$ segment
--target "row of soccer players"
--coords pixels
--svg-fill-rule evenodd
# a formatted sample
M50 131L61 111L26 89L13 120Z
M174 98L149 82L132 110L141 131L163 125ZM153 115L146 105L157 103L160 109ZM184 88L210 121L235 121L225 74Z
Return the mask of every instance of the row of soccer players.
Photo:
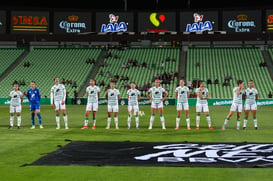
M237 85L233 90L233 102L229 113L224 122L222 129L224 130L230 118L236 110L237 112L237 129L240 129L240 117L242 110L242 106L243 94L246 100L245 109L244 129L246 128L249 112L251 110L253 115L254 125L256 129L258 128L257 124L256 113L257 107L256 102L258 98L258 91L253 87L254 83L252 80L248 82L248 87L245 91L243 81L238 80ZM160 85L160 80L156 79L154 85L154 87L150 88L146 95L151 101L151 111L150 124L148 129L152 129L153 124L155 117L155 115L157 108L160 115L160 120L162 125L162 129L166 129L165 124L165 119L163 113L163 102L166 98L168 94ZM56 114L56 122L57 126L56 129L60 129L60 109L62 113L66 130L68 128L68 119L66 113L66 107L65 103L66 95L66 90L64 85L60 84L60 80L57 76L54 80L55 84L51 89L51 104L52 108L55 108ZM90 85L86 88L87 98L88 98L87 102L84 125L81 129L88 129L89 115L92 110L93 116L93 124L92 129L95 129L96 121L96 113L98 110L98 101L100 97L100 88L95 85L95 81L91 78ZM175 129L179 129L181 112L184 110L186 119L187 129L191 129L190 127L189 106L188 102L189 92L189 88L185 86L184 80L180 80L179 85L176 89L177 109L176 125ZM199 86L196 90L197 96L196 113L196 129L199 129L200 119L200 115L202 111L205 113L209 129L213 129L209 112L207 99L209 98L209 92L205 85L205 81L201 81ZM118 113L119 109L118 102L120 98L119 90L115 88L115 84L110 82L110 89L107 90L106 97L108 104L107 108L108 112L107 124L106 129L110 128L112 114L113 112L115 126L118 130ZM40 112L40 103L41 95L40 90L36 88L36 84L33 80L30 85L31 87L27 92L27 97L30 103L30 108L32 124L31 129L35 129L35 122L34 118L36 112L39 122L40 128L43 128L42 119ZM14 124L14 115L16 112L17 118L17 125L20 129L21 121L21 103L23 99L23 95L19 90L18 84L14 84L14 89L10 94L10 128L13 128ZM127 121L129 130L131 126L132 111L134 111L137 130L139 127L139 121L138 112L139 110L138 101L140 97L140 92L135 88L135 84L131 82L131 89L127 90L128 106L128 117Z

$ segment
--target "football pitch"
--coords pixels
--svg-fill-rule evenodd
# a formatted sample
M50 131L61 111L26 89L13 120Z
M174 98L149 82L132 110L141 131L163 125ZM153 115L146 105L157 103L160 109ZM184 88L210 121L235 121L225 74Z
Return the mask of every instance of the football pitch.
M43 166L29 165L41 157L69 143L67 140L78 141L93 141L122 142L126 141L135 142L189 142L232 143L236 142L265 143L273 143L272 107L258 107L257 116L259 129L255 130L253 125L252 116L249 117L248 125L246 130L236 130L236 114L231 118L225 131L220 130L225 118L228 113L230 108L229 106L210 107L210 112L212 123L214 130L209 130L207 126L207 122L203 113L201 117L200 130L195 130L195 107L190 107L191 130L187 130L185 124L185 117L182 113L179 131L174 129L175 125L176 111L175 106L164 106L164 113L166 124L166 130L162 130L157 112L152 131L148 129L150 114L150 106L140 106L140 109L145 112L144 116L140 117L140 130L134 129L135 121L132 117L132 125L130 130L127 129L127 106L120 106L119 116L119 130L115 130L113 118L110 130L105 130L107 117L106 106L99 106L99 110L97 114L97 123L95 131L91 129L92 121L92 113L90 116L89 129L85 130L80 129L83 125L85 110L85 105L67 105L67 112L70 129L66 130L64 128L63 120L61 115L61 129L56 131L55 112L49 105L42 105L41 109L41 113L43 120L44 130L37 127L33 130L30 129L31 124L28 106L23 106L22 117L22 124L21 129L8 129L9 121L9 105L0 105L0 180L6 181L15 180L56 180L61 181L112 180L203 180L272 180L273 174L272 175L273 168L232 168L210 167L202 167L138 166ZM242 127L244 113L242 113L241 126Z

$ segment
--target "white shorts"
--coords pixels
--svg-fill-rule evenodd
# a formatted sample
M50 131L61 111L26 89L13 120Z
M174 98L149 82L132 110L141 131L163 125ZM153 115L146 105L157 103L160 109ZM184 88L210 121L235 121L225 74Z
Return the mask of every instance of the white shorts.
M242 112L242 104L232 103L230 110L230 111L237 112L235 111L239 112Z
M87 111L98 111L98 103L87 103L86 110Z
M139 107L138 104L136 104L132 105L128 104L128 111L130 111L134 110L134 112L138 112L139 111Z
M184 110L182 109L186 110L189 110L189 104L187 103L177 103L177 110Z
M22 106L21 105L15 106L11 106L10 104L10 113L16 113L14 112L18 113L21 112L22 108Z
M119 110L119 106L117 105L108 105L108 112L118 112Z
M163 108L163 102L161 101L160 103L156 103L152 101L151 106L153 108Z
M62 103L61 105L62 101L54 101L55 109L56 110L61 110L59 109L64 110L66 109L66 107L65 102L62 106Z
M245 104L244 109L247 110L257 110L257 104L251 104L253 105L247 104Z
M196 104L196 112L202 112L203 109L203 112L209 112L208 104Z

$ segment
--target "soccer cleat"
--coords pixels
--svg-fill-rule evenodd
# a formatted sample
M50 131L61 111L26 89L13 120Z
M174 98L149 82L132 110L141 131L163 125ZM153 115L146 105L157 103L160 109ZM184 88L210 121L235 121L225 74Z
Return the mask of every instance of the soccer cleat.
M152 126L148 126L150 127L147 129L151 130L152 128Z
M243 130L246 130L246 127L243 127Z
M119 129L119 127L117 125L115 129Z
M199 130L199 126L198 127L197 125L196 130Z
M59 128L61 127L56 127L57 130L61 129Z
M44 128L41 124L40 127L40 129L43 129Z
M189 127L187 127L187 130L191 130L191 128Z
M208 128L211 130L215 129L211 126Z
M29 129L35 129L35 126L33 126Z
M136 127L136 129L139 129L139 127Z
M67 126L65 126L65 129L69 129L69 127Z
M258 130L258 127L255 127L255 130Z
M110 129L110 127L108 126L104 129Z
M13 129L13 126L9 126L8 130L9 129Z
M164 130L166 130L166 128L164 127L161 128Z
M88 127L87 126L84 126L80 129L84 130L82 129L88 129Z
M93 131L95 128L95 126L92 126Z
M17 126L17 129L20 129L20 126Z
M128 125L127 129L129 130L130 128Z
M175 130L178 130L179 128L180 127L175 127Z
M226 129L226 125L225 124L222 126L222 130L225 130Z
M235 128L238 130L240 130L240 127L238 126Z

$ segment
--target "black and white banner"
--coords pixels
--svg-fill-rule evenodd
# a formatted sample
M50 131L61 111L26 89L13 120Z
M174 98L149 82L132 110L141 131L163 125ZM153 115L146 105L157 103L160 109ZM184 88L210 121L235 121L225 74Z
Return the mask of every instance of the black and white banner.
M67 145L41 158L33 163L35 165L125 165L148 166L179 166L230 167L273 167L273 144L269 143L174 143L140 142L72 142Z

